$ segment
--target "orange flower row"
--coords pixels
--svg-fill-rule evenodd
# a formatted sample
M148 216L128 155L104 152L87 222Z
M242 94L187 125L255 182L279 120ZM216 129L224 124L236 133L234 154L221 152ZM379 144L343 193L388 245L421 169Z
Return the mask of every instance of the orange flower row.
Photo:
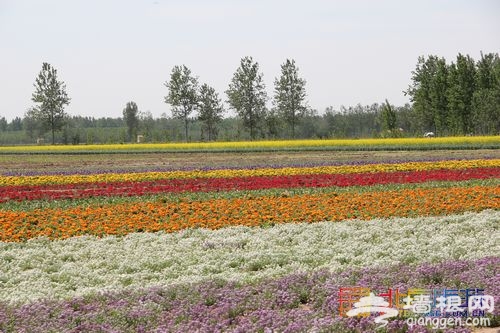
M277 223L298 222L338 221L353 218L367 219L397 216L419 216L440 215L488 209L500 209L500 187L475 186L473 187L441 188L426 189L422 188L394 191L386 191L355 193L326 193L299 195L288 197L252 197L199 201L163 202L159 201L126 203L85 207L81 206L63 209L38 209L30 211L0 211L0 241L8 242L21 241L40 236L47 236L53 239L64 238L86 234L99 236L112 235L124 235L132 232L157 231L173 232L184 229L200 227L214 229L236 225L259 226Z

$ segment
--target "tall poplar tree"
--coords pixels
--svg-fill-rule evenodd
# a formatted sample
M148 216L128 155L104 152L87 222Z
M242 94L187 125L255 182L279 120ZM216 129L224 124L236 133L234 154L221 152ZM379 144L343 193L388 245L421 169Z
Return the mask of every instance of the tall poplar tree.
M40 124L39 128L42 134L47 131L50 131L52 135L52 144L55 144L55 132L61 130L64 124L66 114L63 108L70 103L70 99L67 94L66 90L66 86L64 82L57 79L57 70L48 63L42 63L42 69L38 75L34 84L35 91L32 95L32 101L37 104L31 109L31 116Z
M382 128L385 132L390 133L391 136L397 136L396 131L396 113L394 109L390 104L386 98L384 106L383 104L381 115L382 124Z
M481 59L477 62L476 83L476 88L473 97L472 104L473 112L472 116L474 124L474 132L481 134L495 134L500 133L500 59L498 54L489 53L485 55L481 53Z
M198 119L203 123L203 127L207 132L209 141L216 139L217 135L217 124L222 120L222 116L224 112L222 102L219 97L214 88L210 87L208 84L204 84L200 87L198 104L199 110L199 114Z
M137 104L132 101L127 103L125 108L123 110L123 114L124 120L127 126L128 132L128 137L129 141L133 142L137 134L137 132L139 124L139 120L138 116L139 112Z
M190 70L184 65L180 66L174 66L171 73L170 81L166 82L165 85L168 89L168 94L165 98L165 102L173 106L172 111L174 118L180 119L184 121L185 139L186 143L189 140L188 133L189 118L194 110L196 110L198 101L198 79L192 75Z
M267 94L265 90L265 85L263 81L263 75L259 71L259 64L253 61L252 57L247 56L241 59L240 64L233 76L232 80L226 93L228 97L228 103L237 113L243 122L243 126L249 129L252 141L256 136L258 127L265 117L266 109Z
M295 128L298 121L301 117L303 117L307 109L305 102L306 92L305 87L306 81L299 77L298 70L294 60L286 59L285 63L281 65L281 77L275 79L275 94L274 99L278 112L290 127L292 132L292 138L295 138Z
M448 101L448 106L450 111L449 118L450 128L453 134L457 134L461 135L471 133L473 128L472 123L472 106L473 96L475 89L476 69L474 60L469 55L465 56L461 54L457 55L456 63L450 64L448 79L448 91L447 95Z
M448 92L448 66L444 58L435 58L433 75L430 79L429 103L433 119L434 127L434 131L436 135L443 136L448 134L449 119Z
M435 72L435 63L438 58L431 56L427 59L421 55L418 59L416 69L412 73L412 83L404 94L410 95L410 99L413 104L413 109L419 124L420 129L425 132L430 131L435 131L434 115L432 111L431 102L432 78Z

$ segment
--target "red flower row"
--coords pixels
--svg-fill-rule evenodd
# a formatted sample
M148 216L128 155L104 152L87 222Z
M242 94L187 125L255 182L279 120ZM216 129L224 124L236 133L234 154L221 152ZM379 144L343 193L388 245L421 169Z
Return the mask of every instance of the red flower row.
M500 168L491 168L453 169L401 172L389 172L346 174L318 174L283 176L242 177L230 178L212 178L176 179L136 182L88 183L50 185L10 186L0 188L0 202L5 202L11 200L21 201L25 200L81 198L101 196L132 196L161 193L200 192L244 190L255 190L275 188L324 187L338 186L342 187L397 183L420 183L430 181L457 181L475 179L500 178Z

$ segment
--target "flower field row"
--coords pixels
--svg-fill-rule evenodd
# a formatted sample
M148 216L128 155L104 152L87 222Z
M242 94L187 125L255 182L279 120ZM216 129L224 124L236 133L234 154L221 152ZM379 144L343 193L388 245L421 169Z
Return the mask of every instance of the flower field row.
M311 271L321 268L339 272L349 269L376 266L380 267L403 263L407 265L425 262L439 262L451 259L478 259L500 251L498 234L494 237L500 218L500 211L487 210L480 213L470 213L440 217L428 217L380 219L367 221L355 220L338 223L325 222L313 223L284 224L269 228L233 227L213 231L205 229L194 229L173 233L133 233L123 237L111 236L101 238L86 236L52 241L47 238L40 238L21 243L0 243L0 267L2 267L0 299L11 302L22 302L43 298L66 298L102 290L117 290L127 287L166 285L174 283L190 283L216 278L246 283L296 272ZM456 280L451 287L457 284L465 286L460 280ZM370 277L365 276L366 284Z
M338 315L339 300L337 294L339 288L349 285L369 286L381 293L390 288L405 290L419 286L438 288L465 288L472 286L484 289L486 294L499 296L499 274L500 258L488 257L477 260L451 260L436 264L400 265L361 269L349 269L339 274L324 270L308 273L294 273L275 279L266 279L257 283L243 285L218 279L196 284L183 284L104 293L83 297L75 297L65 300L44 300L25 305L19 304L14 305L0 304L0 332L31 332L35 333L80 331L93 332L222 332L330 332L334 333L355 332L397 332L424 333L437 332L432 328L419 327L409 328L402 318L391 321L386 328L377 330L372 318L343 318ZM451 328L441 331L459 333L470 332L469 328Z
M374 164L297 167L242 169L195 170L187 170L156 172L118 173L109 173L85 175L45 175L23 176L0 176L0 186L21 186L32 185L89 183L96 182L124 182L153 181L165 179L225 178L244 177L258 177L333 174L344 174L388 172L402 172L447 169L492 168L500 168L500 159L482 159L480 160L456 160L398 163L382 163Z
M23 153L78 152L88 152L97 153L101 152L140 151L216 151L220 150L224 151L243 150L254 149L252 150L281 149L289 150L294 149L315 149L328 148L333 149L350 148L367 149L379 147L388 148L413 147L419 149L424 149L430 147L460 147L464 146L481 147L500 146L500 136L482 136L480 137L440 137L431 139L425 138L397 138L375 139L340 139L318 140L290 140L223 142L197 143L179 143L125 144L86 145L42 146L30 146L0 147L0 153Z
M353 151L333 152L300 151L294 152L278 151L254 153L249 152L217 153L204 152L174 153L139 153L129 154L125 153L107 154L0 154L0 175L6 176L92 174L114 173L159 172L185 170L246 169L296 167L309 167L343 165L358 165L384 163L389 164L411 162L426 162L452 160L500 159L500 152L497 148L487 150L433 150L421 151L415 150L402 152L398 151Z
M65 209L50 208L27 211L0 210L0 240L5 242L14 241L23 241L34 237L45 236L52 238L64 238L86 234L102 236L111 234L124 235L132 232L143 231L153 232L160 231L173 232L189 228L204 228L215 229L236 225L255 226L294 222L340 221L351 218L367 219L397 216L417 216L440 215L500 208L500 186L473 186L471 187L436 188L419 188L396 191L374 191L347 193L322 193L275 197L266 196L247 198L216 199L205 201L182 201L177 202L151 201L92 206L78 206Z
M313 188L328 187L366 186L368 185L398 183L404 184L437 181L459 181L477 179L500 178L500 168L484 168L478 167L469 169L444 169L419 171L381 172L346 174L314 174L283 176L265 176L222 178L208 178L164 179L155 181L119 182L105 182L45 185L6 186L0 189L0 202L46 199L50 200L82 198L104 196L135 196L149 194L189 192L199 192L245 190L256 190L276 188L288 188L309 187Z
M428 154L370 155L362 153L354 160L332 153L301 153L290 159L284 155L271 160L239 153L230 155L244 161L224 164L223 157L214 158L215 163L197 163L201 155L186 157L186 164L177 156L165 155L157 163L151 155L145 162L123 154L119 163L99 154L95 164L75 155L66 163L62 157L51 161L50 155L36 155L37 166L25 169L19 160L2 162L11 166L0 177L0 332L375 332L373 317L347 319L339 316L338 289L359 284L381 292L389 288L483 288L500 303L500 234L500 160L493 150L475 153L465 159ZM432 332L430 327L409 328L400 316L391 320L381 333ZM498 327L500 315L497 307L489 317ZM445 332L470 332L465 328L449 328ZM52 162L57 169L44 170ZM87 166L77 171L77 162Z

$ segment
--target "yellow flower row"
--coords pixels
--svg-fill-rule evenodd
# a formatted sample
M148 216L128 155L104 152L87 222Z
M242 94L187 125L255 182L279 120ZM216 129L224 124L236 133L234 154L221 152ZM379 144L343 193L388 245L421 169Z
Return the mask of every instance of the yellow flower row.
M416 171L423 170L450 169L462 169L482 167L500 167L500 159L492 159L490 160L463 160L424 162L409 162L405 163L327 166L305 167L266 168L254 169L233 169L211 170L172 171L160 172L120 173L107 173L88 175L48 175L26 176L0 176L0 186L29 185L60 184L69 184L99 182L151 181L163 179L213 178L226 178L241 177L264 176L283 176L317 174L342 174L376 172Z
M500 136L482 136L478 137L443 137L428 139L430 138L396 138L374 139L340 139L318 140L291 140L257 141L221 142L199 143L164 143L142 144L117 144L95 145L53 146L34 146L0 147L0 152L12 152L21 151L25 152L76 151L80 151L135 150L183 150L238 149L281 148L322 147L338 146L343 147L354 146L352 147L369 146L420 146L458 144L479 144L500 145Z

